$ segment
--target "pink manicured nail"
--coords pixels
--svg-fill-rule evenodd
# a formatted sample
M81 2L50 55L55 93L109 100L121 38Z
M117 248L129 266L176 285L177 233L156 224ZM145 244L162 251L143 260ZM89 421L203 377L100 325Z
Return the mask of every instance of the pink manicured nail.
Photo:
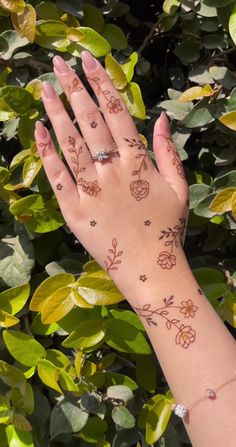
M55 67L57 72L61 74L68 73L70 71L70 67L68 65L63 59L63 58L59 56L55 56L53 59L54 68Z
M170 132L169 121L167 116L165 112L162 112L160 117L158 121L158 127L160 132L164 134L169 134Z
M57 96L55 91L53 87L50 83L51 82L45 81L43 83L43 92L46 97L46 98L51 99L57 98L55 97Z
M41 121L37 121L35 125L35 131L38 137L38 138L43 139L47 136L47 132L45 127L44 126Z
M84 67L86 71L90 72L95 70L97 66L97 61L93 57L88 51L82 51L81 56L83 64Z

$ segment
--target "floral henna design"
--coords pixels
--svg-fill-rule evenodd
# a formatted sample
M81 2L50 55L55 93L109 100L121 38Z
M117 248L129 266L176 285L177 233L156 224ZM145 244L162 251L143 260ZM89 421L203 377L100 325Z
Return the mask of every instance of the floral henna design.
M102 94L107 103L107 107L109 111L109 113L113 113L117 114L119 112L123 110L120 99L115 97L116 96L111 95L109 90L103 90L101 86L101 80L97 77L93 78L88 78L96 85L97 89L97 93L98 97L101 93Z
M62 190L63 186L63 185L59 183L59 184L56 185L56 189L60 191Z
M148 152L143 142L140 140L124 138L125 141L127 142L129 147L134 147L138 149L138 150L142 150L145 152L141 153L138 153L135 158L137 159L141 159L141 163L139 167L139 169L135 170L132 172L132 176L137 176L137 180L132 181L130 184L130 189L131 193L135 198L138 201L143 200L141 199L146 198L149 193L149 182L145 180L141 179L141 174L142 170L146 170L148 169L147 160L148 156Z
M90 226L95 227L97 223L94 219L93 221L90 221Z
M39 143L38 147L39 146L41 149L42 147L42 157L45 157L47 153L48 150L49 152L52 148L52 144L50 139L47 143L41 143L43 142Z
M76 78L74 78L72 82L72 85L68 87L68 96L70 101L71 99L71 97L72 93L77 92L79 92L84 89L83 88L82 83Z
M177 150L173 142L171 137L167 137L166 135L159 134L159 136L161 136L166 139L167 145L167 150L168 152L172 152L173 157L172 160L172 165L175 166L178 174L182 179L185 179L185 176L183 168L182 163Z
M164 238L169 239L164 244L164 246L169 246L171 250L167 251L163 251L159 254L157 262L163 270L164 269L170 269L176 265L176 257L173 253L174 247L178 248L180 242L182 244L182 240L186 226L186 219L184 218L180 218L179 220L180 224L179 225L175 225L173 229L169 227L167 230L163 230L161 231L162 235L159 237L159 241L160 240ZM178 238L181 238L179 243Z
M140 275L139 278L142 282L145 282L147 280L147 276L144 274L142 275Z
M150 226L151 225L151 221L149 220L145 220L144 222L145 226Z
M98 124L94 121L93 120L90 124L91 129L92 128L96 128Z
M82 186L82 191L86 193L91 196L97 196L98 192L102 190L101 189L98 184L98 181L96 180L92 182L89 182L83 179L83 177L79 177L79 174L83 173L86 169L85 167L80 167L79 162L79 158L83 151L82 145L80 145L77 149L76 145L76 141L74 137L69 136L68 140L69 144L69 146L68 151L71 155L72 153L71 160L73 164L72 170L74 174L77 184L77 185Z
M108 249L108 251L110 254L111 255L107 255L107 260L104 261L105 266L108 273L111 270L117 270L117 265L121 263L121 260L117 259L119 257L123 254L123 251L118 251L117 253L117 242L116 238L113 238L112 243L112 249Z
M190 346L190 344L195 342L196 337L196 333L194 329L189 325L187 326L181 323L179 319L173 318L169 316L171 309L179 309L180 313L184 314L184 318L194 318L197 311L198 307L194 305L191 299L189 299L186 301L182 301L179 306L174 306L174 296L172 295L168 298L163 298L164 306L160 307L156 309L152 310L150 304L143 305L143 308L134 308L138 315L145 319L149 326L153 325L158 326L158 324L153 320L153 316L157 315L161 317L166 320L166 327L168 330L173 327L177 328L178 331L175 337L175 343L186 349Z

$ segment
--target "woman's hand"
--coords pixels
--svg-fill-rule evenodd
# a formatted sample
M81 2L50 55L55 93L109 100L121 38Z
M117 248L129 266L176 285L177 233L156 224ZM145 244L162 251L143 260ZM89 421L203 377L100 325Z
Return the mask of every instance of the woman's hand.
M170 135L168 120L164 112L156 123L154 130L154 150L158 171L149 157L147 150L124 103L101 64L85 50L82 54L83 67L88 80L100 104L101 112L73 70L58 55L54 59L54 67L55 73L70 103L81 132L76 128L52 86L46 81L43 87L43 101L57 138L71 172L71 174L57 153L49 133L41 122L37 122L35 132L37 147L47 175L57 199L65 220L75 235L102 267L106 269L121 290L130 301L135 300L136 290L140 294L140 286L144 288L160 278L170 281L170 272L176 271L183 255L181 247L185 231L188 208L188 187L184 175L182 164ZM110 152L107 159L100 161L104 156L103 152Z

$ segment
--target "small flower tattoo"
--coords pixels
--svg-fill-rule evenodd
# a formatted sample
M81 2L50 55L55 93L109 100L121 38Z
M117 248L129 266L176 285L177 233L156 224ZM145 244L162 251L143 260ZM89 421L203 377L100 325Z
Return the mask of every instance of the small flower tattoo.
M59 184L56 185L56 189L60 191L62 190L63 186L63 185L59 183Z
M95 227L97 224L98 223L94 220L93 220L91 221L90 222L90 226Z
M144 274L143 274L139 276L140 281L145 282L147 280L147 276Z
M145 220L144 222L145 226L150 226L151 222L150 220Z
M90 124L91 128L95 128L99 125L94 121L92 121Z

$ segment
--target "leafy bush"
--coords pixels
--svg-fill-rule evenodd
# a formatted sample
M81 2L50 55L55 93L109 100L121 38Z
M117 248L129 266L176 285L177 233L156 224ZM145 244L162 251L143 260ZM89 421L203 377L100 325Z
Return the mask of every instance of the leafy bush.
M163 2L103 0L86 1L66 0L46 1L0 0L0 119L2 123L0 150L0 318L1 333L0 388L0 447L59 447L63 445L84 447L94 444L100 447L156 446L179 447L190 445L182 423L170 410L172 396L145 334L143 325L105 272L87 254L65 225L36 151L33 133L35 121L41 119L51 128L41 102L41 81L50 79L60 95L62 93L52 71L51 57L60 53L83 77L79 53L85 48L105 62L106 69L136 120L139 129L151 144L153 123L160 111L166 110L172 122L172 134L184 164L190 187L190 215L185 249L194 273L205 294L233 334L236 323L236 237L236 163L235 141L236 119L236 5L233 0L167 0ZM64 105L69 109L63 94Z

